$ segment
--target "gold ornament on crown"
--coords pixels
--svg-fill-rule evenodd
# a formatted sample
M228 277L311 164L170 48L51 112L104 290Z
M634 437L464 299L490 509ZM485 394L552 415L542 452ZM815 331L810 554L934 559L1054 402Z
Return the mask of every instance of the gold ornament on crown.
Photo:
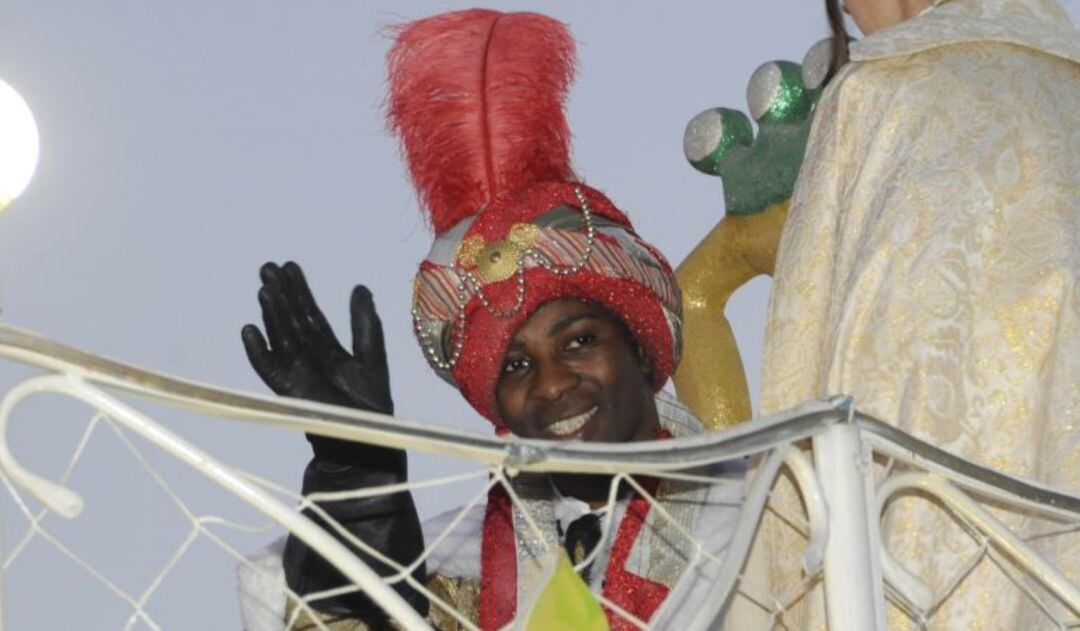
M485 245L484 238L478 235L473 235L462 240L457 246L456 259L459 266L465 269L473 269L477 264L478 258Z
M506 239L486 243L480 235L473 235L461 241L458 246L456 258L459 266L474 272L480 281L484 284L500 282L511 277L516 273L527 250L535 244L541 230L536 225L529 223L517 223L511 227Z
M506 239L487 244L480 235L473 235L459 242L455 254L457 265L462 270L457 272L457 295L459 303L452 334L452 348L447 358L440 357L438 344L424 326L419 307L418 292L414 291L414 305L412 311L414 332L430 364L438 371L447 373L454 367L462 352L465 335L465 306L471 295L475 295L487 311L497 317L510 318L523 307L525 296L525 262L527 257L554 275L563 277L575 274L585 267L594 251L596 231L588 201L580 188L575 186L574 192L579 202L586 239L586 245L578 261L568 266L556 264L544 254L533 249L541 233L539 226L528 223L513 224ZM514 304L507 309L497 307L489 301L483 290L483 285L508 279L516 275L517 290Z

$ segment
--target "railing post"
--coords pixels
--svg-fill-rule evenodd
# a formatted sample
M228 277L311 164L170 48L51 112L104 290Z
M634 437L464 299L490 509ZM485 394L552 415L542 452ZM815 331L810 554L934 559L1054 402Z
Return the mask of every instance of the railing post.
M828 628L832 631L885 630L885 608L880 555L879 517L875 511L873 468L869 448L863 445L858 427L850 421L834 425L812 439L815 465L829 511L829 533L824 560L824 582Z

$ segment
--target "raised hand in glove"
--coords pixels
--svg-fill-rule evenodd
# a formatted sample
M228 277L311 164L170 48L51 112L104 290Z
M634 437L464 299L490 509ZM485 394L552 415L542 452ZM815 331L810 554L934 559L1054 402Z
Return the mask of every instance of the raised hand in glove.
M302 271L296 263L290 262L281 267L268 262L259 270L263 285L258 294L269 344L257 326L248 323L242 330L242 339L252 366L268 386L278 394L390 414L393 410L381 323L376 312L370 291L364 286L354 287L350 303L353 343L351 356L342 346L315 302Z
M267 262L259 271L263 284L258 294L267 337L253 323L243 327L241 335L249 360L266 385L280 395L389 414L393 412L383 334L370 292L363 285L354 288L351 299L352 354L344 349L316 304L299 265L290 261L282 266ZM304 473L303 494L342 491L406 481L407 463L404 451L307 434L316 455ZM418 516L410 493L399 493L321 503L322 508L358 538L405 566L424 550ZM327 590L345 584L344 577L297 538L289 536L283 559L288 586L301 595ZM311 603L319 610L374 622L381 616L364 594L353 593ZM402 581L395 588L421 612L426 612L427 601ZM356 553L383 576L392 570L350 545ZM340 539L313 511L307 514ZM422 564L414 575L421 583L426 579Z

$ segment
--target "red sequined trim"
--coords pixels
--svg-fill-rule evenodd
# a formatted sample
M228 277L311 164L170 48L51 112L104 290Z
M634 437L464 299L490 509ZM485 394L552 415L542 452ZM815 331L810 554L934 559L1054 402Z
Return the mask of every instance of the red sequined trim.
M606 574L602 592L604 597L627 612L644 621L648 621L670 592L667 586L626 571L625 566L631 550L643 527L651 505L646 498L636 494L631 500L617 532ZM636 625L612 610L604 607L612 631L630 631L638 629ZM640 481L648 492L653 496L658 482L654 479Z
M516 535L513 528L512 503L501 486L494 486L489 493L483 528L481 552L481 585L479 609L480 628L486 631L493 631L510 623L516 614L517 584L517 560ZM651 505L647 499L635 493L618 527L605 577L602 593L604 597L641 620L648 621L671 591L667 586L634 574L624 569L629 554L643 527ZM613 631L629 631L637 629L634 624L605 607L605 612ZM659 481L653 478L646 478L639 481L651 496L655 497ZM657 431L656 439L668 439L672 436L670 432L662 428Z
M497 485L489 491L485 515L481 545L481 576L479 610L479 627L485 631L497 630L512 621L516 612L517 586L517 563L516 538L513 526L512 504L504 489Z

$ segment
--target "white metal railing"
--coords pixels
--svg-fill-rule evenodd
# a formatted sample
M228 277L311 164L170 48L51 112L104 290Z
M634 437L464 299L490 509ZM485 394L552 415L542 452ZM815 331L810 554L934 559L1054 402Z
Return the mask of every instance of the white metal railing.
M821 581L829 626L835 629L884 629L887 603L900 609L917 626L925 626L953 589L936 591L903 568L881 544L879 517L890 499L912 492L931 497L959 523L978 545L978 554L957 569L956 586L981 562L996 563L1055 625L1068 628L1080 617L1080 588L1038 553L1030 539L1072 533L1080 528L1080 499L1026 480L1002 474L957 457L854 410L850 398L836 397L742 424L727 431L665 441L613 446L494 438L385 416L302 401L234 392L161 375L95 356L0 324L0 357L45 370L11 388L0 400L0 473L27 521L27 533L5 557L5 571L32 537L39 537L65 552L64 544L40 524L46 510L77 520L84 501L61 480L49 480L24 468L9 447L6 433L14 412L28 399L51 392L85 403L94 413L74 458L79 457L91 432L102 423L138 436L209 479L301 539L332 562L406 628L429 627L393 590L392 582L411 581L411 566L397 566L395 575L381 579L342 544L274 493L267 483L217 460L116 396L129 394L215 416L464 459L476 464L478 471L446 480L488 476L487 489L523 472L612 473L631 484L637 475L689 480L709 464L749 456L756 462L743 488L740 514L722 550L707 550L698 541L693 561L709 579L707 590L698 590L687 628L709 628L722 618L737 593L758 605L774 622L782 619L788 607ZM786 516L806 537L798 582L784 593L753 594L742 573L777 474L786 467L804 499L805 516ZM157 627L145 604L191 542L186 540L163 571L140 593L126 592L70 551L64 553L132 608L128 627L136 622ZM1054 529L1033 534L1019 533L986 508L987 501L1048 519ZM204 526L224 521L185 510L193 526L191 538L206 536L243 563L243 556ZM671 599L651 620L656 629L686 615ZM390 488L359 490L357 494L387 492L446 482L437 480ZM23 493L43 503L42 511L30 510ZM458 612L448 613L467 629L473 625ZM303 611L312 600L290 595ZM10 528L13 515L5 515L5 528Z

